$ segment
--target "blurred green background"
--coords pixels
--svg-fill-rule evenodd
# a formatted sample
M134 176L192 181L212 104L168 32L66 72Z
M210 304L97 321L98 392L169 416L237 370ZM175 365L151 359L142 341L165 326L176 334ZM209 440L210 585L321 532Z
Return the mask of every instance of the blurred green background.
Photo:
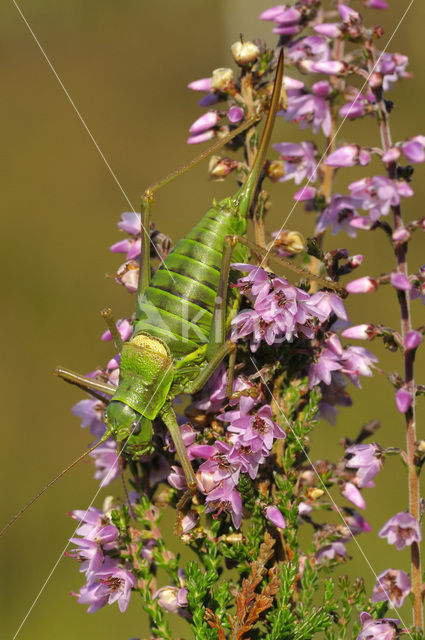
M111 346L98 340L105 327L98 311L110 304L117 318L132 313L132 299L104 275L113 273L120 261L107 248L120 237L116 225L122 211L130 210L128 204L61 89L13 3L8 0L1 7L1 94L2 258L2 462L0 466L2 494L1 525L41 487L86 448L89 438L69 410L83 395L56 379L52 372L57 363L86 373L105 362L112 354ZM143 188L191 158L197 151L185 144L189 124L200 115L196 95L185 88L189 81L210 75L212 68L232 65L229 46L242 33L248 38L259 36L274 44L270 23L258 23L257 15L271 4L254 0L184 0L177 2L130 0L93 2L85 0L21 0L21 8L135 208ZM82 464L44 496L1 541L1 637L12 638L75 529L66 512L88 506L96 490L91 464ZM61 560L18 636L22 639L128 638L148 636L145 616L135 595L124 617L115 605L90 616L68 594L79 589L83 581L74 560ZM360 425L375 417L383 422L377 438L383 446L404 444L404 427L384 375L363 380L364 394L351 389L355 407L341 411L336 429L323 422L317 433L312 457L339 456L338 442L344 435L355 436ZM423 133L424 75L423 32L425 5L418 0L412 7L388 48L408 54L415 79L402 82L387 96L396 102L392 122L393 140ZM389 516L406 507L406 475L398 459L391 459L378 477L376 490L364 492L370 503L366 512L374 533L358 539L377 574L387 567L408 569L409 551L398 553L375 535ZM192 226L212 200L235 189L233 183L215 184L206 181L206 165L201 165L159 193L154 211L155 224L176 240ZM376 294L349 299L348 306L353 323L372 321L399 326L395 294L388 288ZM382 236L363 234L354 242L341 235L327 246L344 246L368 256L357 275L378 274L393 267L390 248ZM269 230L278 229L292 205L293 186L276 185L272 188L273 208L268 221ZM366 11L368 22L383 24L387 42L409 1L391 0L389 12ZM373 145L380 142L374 121L343 125L342 139ZM425 194L424 167L419 166L413 180L416 198L404 204L405 219L422 217ZM352 561L346 568L352 576L364 574L370 589L374 582L373 574L353 542L350 546ZM275 140L302 140L298 128L278 119ZM311 234L311 220L298 205L288 226ZM400 359L373 345L384 370L400 369ZM409 257L412 272L424 261L417 233ZM417 301L412 305L416 324L423 324L423 307ZM363 176L364 170L351 169L339 186ZM418 411L418 434L423 437L423 411ZM173 616L172 627L185 629L177 616ZM108 493L121 492L113 484ZM411 614L405 609L407 624Z

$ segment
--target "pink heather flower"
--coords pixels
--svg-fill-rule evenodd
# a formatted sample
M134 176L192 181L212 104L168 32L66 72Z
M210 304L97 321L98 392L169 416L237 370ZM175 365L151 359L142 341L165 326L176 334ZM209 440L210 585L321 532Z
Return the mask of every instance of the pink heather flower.
M340 3L338 5L338 10L342 19L345 24L351 24L361 22L361 18L360 14L348 6Z
M309 380L309 387L310 389L322 382L326 385L330 385L332 380L331 373L338 370L342 369L342 365L339 361L338 356L329 349L323 349L315 362L310 365L308 374Z
M119 319L116 324L119 333L123 341L126 342L131 336L133 329L132 323L125 318L123 319ZM109 329L103 333L101 339L104 341L108 341L112 340L112 335Z
M181 588L173 586L165 586L156 591L153 596L153 600L157 599L160 606L168 612L177 613L179 609L188 606L187 592L188 593L187 588Z
M366 509L366 504L364 499L357 487L351 482L347 482L342 485L341 494L348 500L357 507L361 509Z
M326 419L330 424L334 425L336 421L337 411L336 406L352 406L352 401L346 390L347 381L343 374L338 371L334 371L331 375L331 384L328 386L322 386L321 391L322 396L319 405L319 410L320 416Z
M80 592L79 603L89 603L88 613L92 613L107 604L111 604L117 602L121 613L127 609L132 589L136 583L136 578L131 572L121 567L116 561L106 556L102 567L96 571L85 589L83 588Z
M359 95L354 101L349 102L342 106L339 110L339 115L343 118L354 119L362 117L366 114L365 104L366 106L367 102L360 92Z
M344 512L349 515L345 515L345 521L349 528L352 535L358 535L363 532L371 532L371 527L369 523L354 509L345 507Z
M364 3L366 7L371 8L382 10L388 9L388 3L384 0L365 0L365 3Z
M409 197L413 195L413 191L406 182L398 181L394 181L384 176L374 176L362 179L350 184L349 187L352 196L362 201L362 208L370 211L370 217L372 221L376 221L383 215L388 215L391 207L396 206L400 204L400 196Z
M356 640L396 640L397 634L397 627L400 623L400 619L385 618L374 620L371 615L363 611L360 615L360 620L362 628L358 635Z
M420 525L416 519L409 512L400 512L388 520L377 534L382 538L386 537L388 544L395 544L397 549L400 550L406 546L410 546L414 542L421 543L422 535Z
M332 90L331 86L328 81L323 80L321 81L315 82L312 86L312 92L316 95L320 97L324 97L329 96Z
M345 307L341 299L338 295L324 291L320 291L312 295L306 303L307 306L312 308L312 313L318 316L321 321L328 319L333 312L339 319L347 321L348 317Z
M382 459L376 455L380 453L380 450L377 445L371 444L365 445L353 445L346 448L346 453L352 457L346 462L346 468L357 468L356 479L357 486L361 488L367 486L379 471L382 466Z
M240 107L235 105L230 107L227 113L227 116L230 122L233 124L240 122L244 117L244 110Z
M425 160L425 136L421 135L417 135L410 139L405 141L401 146L402 151L405 156L409 162L416 163L423 163Z
M409 576L402 570L387 569L378 575L371 600L374 602L380 602L388 600L391 608L400 608L403 604L411 589L411 584Z
M395 397L396 405L399 412L403 414L407 412L412 403L412 396L410 392L406 389L401 388L397 390Z
M172 464L170 472L167 479L170 485L177 490L181 490L185 489L187 485L185 475L183 469L180 467Z
M404 291L409 291L411 288L411 284L408 279L405 275L399 272L392 272L390 276L390 282L396 289Z
M369 377L373 375L372 368L372 363L377 362L378 358L364 347L356 346L349 346L344 348L344 350L340 360L343 367L341 370L350 380L354 385L360 388L359 376L361 375Z
M81 566L80 571L86 573L89 578L102 566L103 558L103 553L101 548L95 541L84 538L70 538L70 542L78 546L70 552L75 559L81 560Z
M103 527L106 523L109 523L109 518L100 510L94 507L90 507L86 510L73 510L69 515L74 519L79 521L79 525L75 532L77 535L93 539L98 530Z
M102 420L103 413L105 406L97 400L85 399L80 401L72 407L71 412L74 415L78 417L82 420L81 425L82 429L88 426L92 435L96 438L100 438L105 433L106 429L105 425Z
M296 63L307 59L315 62L324 61L328 61L330 58L330 51L328 42L323 37L311 35L306 37L300 38L292 43L286 53L287 57L291 62Z
M197 524L199 519L198 513L190 509L187 514L182 518L181 523L182 534L185 534L192 530Z
M204 78L193 81L192 82L188 84L188 88L195 91L203 91L207 92L211 91L211 79L209 76L208 78Z
M373 325L369 324L363 324L359 325L353 326L342 331L341 335L345 338L350 339L367 340L371 340L375 335L375 329Z
M137 235L141 233L141 218L140 213L134 212L124 212L121 216L121 220L122 221L118 222L118 227L122 230L132 235Z
M130 293L134 293L137 291L138 285L139 268L132 260L123 264L118 268L116 281L126 287L126 288Z
M346 285L346 290L350 293L354 294L367 293L371 292L377 289L378 285L377 281L367 276L361 278L353 280Z
M301 129L305 129L311 125L316 135L321 127L326 137L330 135L332 123L329 105L325 99L319 96L308 94L301 94L301 95L290 98L287 110L285 114L285 119L299 124Z
M281 155L284 162L284 175L279 181L284 182L293 179L298 186L305 178L311 181L315 181L317 176L316 172L317 168L315 158L315 149L314 145L308 142L301 142L300 144L283 142L272 145Z
M242 263L233 263L231 266L235 269L241 271L248 272L248 275L238 279L236 286L240 292L249 297L251 301L260 300L269 293L272 285L268 272L258 266Z
M371 159L371 154L367 149L363 149L358 145L353 144L349 145L346 145L339 148L328 156L325 162L326 165L337 167L350 167L359 164L363 166L367 165Z
M212 517L217 517L224 510L230 513L234 527L239 530L242 520L242 502L240 494L234 487L234 485L231 479L227 479L209 493L206 498L206 513L209 513L218 509L217 513Z
M332 75L338 75L342 74L347 71L348 65L344 61L334 60L325 60L312 63L309 70L316 73L320 73Z
M343 558L347 555L347 551L343 542L341 541L337 541L322 547L316 552L315 556L318 563L319 563L325 560L333 560L339 557Z
M260 20L269 21L274 21L276 16L280 14L285 10L286 6L287 5L276 5L262 12L259 17Z
M206 461L199 466L198 473L202 483L203 476L206 472L208 482L212 479L216 486L226 480L231 480L235 487L238 482L241 469L241 462L238 460L233 463L229 460L229 454L233 448L229 443L217 440L213 446L203 445L196 447L198 457L209 457ZM204 448L201 452L202 446ZM209 451L206 450L208 446Z
M95 463L96 471L94 475L95 479L101 480L100 487L105 487L116 479L120 474L120 470L119 459L116 452L116 442L111 438L110 438L88 455L94 459Z
M190 133L197 134L204 132L212 128L218 124L220 117L217 111L211 111L204 114L200 117L190 126L189 131Z
M390 90L395 82L405 77L411 77L410 73L406 72L406 68L409 62L408 57L398 53L390 54L392 53L383 53L375 70L379 73L383 75L383 87L384 91Z
M318 221L316 227L316 233L321 233L330 226L332 227L332 235L336 235L339 231L344 230L349 237L356 237L356 231L351 222L358 217L357 207L361 206L361 201L348 196L343 196L340 194L334 194L329 205L325 208Z
M316 195L317 191L314 187L306 185L296 192L293 197L295 201L299 202L312 200Z
M339 38L342 34L342 31L338 23L322 23L314 26L313 28L316 33L322 36L325 36L331 39Z
M422 335L419 331L413 330L411 330L406 334L405 339L405 350L408 351L412 350L417 348L418 346L422 341Z
M287 526L284 518L281 512L277 507L273 505L265 506L264 513L265 517L277 527L283 529Z
M216 135L215 130L211 129L209 130L199 134L190 136L187 140L187 144L196 144L204 142L212 139Z
M411 235L409 230L405 227L399 227L399 228L395 230L392 234L392 240L397 244L401 244L408 241L409 240Z
M227 430L229 432L237 434L237 438L239 443L250 448L254 453L259 451L263 454L267 455L271 449L275 439L282 439L286 438L285 432L272 419L272 413L270 405L262 405L254 416L249 415L245 415L232 421Z

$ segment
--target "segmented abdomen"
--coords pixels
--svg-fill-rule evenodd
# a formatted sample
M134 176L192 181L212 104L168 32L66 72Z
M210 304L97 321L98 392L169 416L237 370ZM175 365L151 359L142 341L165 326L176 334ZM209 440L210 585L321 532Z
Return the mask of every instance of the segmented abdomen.
M231 200L227 199L210 208L196 226L181 240L165 259L163 264L155 273L143 296L140 317L136 323L133 336L142 331L161 339L168 345L174 357L183 357L208 341L220 275L224 236L231 234L244 234L246 226L246 220L240 217ZM246 249L238 244L233 253L232 262L246 262ZM230 280L234 282L239 274L231 269ZM235 291L229 290L229 305L235 298Z

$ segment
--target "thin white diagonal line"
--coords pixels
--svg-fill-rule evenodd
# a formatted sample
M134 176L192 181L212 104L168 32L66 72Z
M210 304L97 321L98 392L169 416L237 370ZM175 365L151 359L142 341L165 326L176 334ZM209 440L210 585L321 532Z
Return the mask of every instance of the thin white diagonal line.
M117 177L89 128L54 67L24 15L16 0L12 0L13 3L33 38L67 98L73 108L79 119L109 171L124 197L134 213L137 213L134 207ZM168 269L158 249L150 237L149 231L145 229L145 228L141 219L141 227L146 235L160 260L161 264L168 272L173 282L175 281L171 273Z
M69 540L57 559L35 598L29 608L13 637L12 640L16 639L26 621L43 592L57 567L70 544ZM95 493L90 503L81 519L79 521L71 537L74 537L77 530L86 516L90 508L93 504L101 490L110 476L116 463L115 462L111 464L106 476ZM172 366L172 362L168 367L158 384L152 396L146 406L146 410L148 408L157 390L167 375ZM127 439L119 452L118 457L119 458L123 452L129 440ZM138 421L134 426L129 437L133 434L136 429L141 418Z
M408 12L413 4L414 0L410 0L408 7L405 10L394 30L380 54L377 60L350 107L347 113L339 125L327 146L320 159L317 163L307 182L303 187L301 191L301 196L312 182L312 177L318 168L328 152L342 127L349 116L352 110L359 99L361 93L365 87L391 42L400 27ZM276 236L270 244L265 255L260 263L259 268L261 268L275 244L281 232L292 215L299 201L296 201L287 215Z
M369 568L379 584L388 600L389 600L389 595L375 571L347 521L345 519L343 513L337 504L327 488L314 464L300 440L294 431L288 418L283 411L279 403L273 394L267 382L263 377L261 372L256 365L254 359L250 357L252 363L257 372L260 377L262 382L268 391L284 420L287 426L296 440L303 453L318 479L318 480L324 491L333 505L335 510L347 528L353 540L360 552ZM394 606L394 610L411 639L413 640L413 637L408 630L404 621L396 608Z

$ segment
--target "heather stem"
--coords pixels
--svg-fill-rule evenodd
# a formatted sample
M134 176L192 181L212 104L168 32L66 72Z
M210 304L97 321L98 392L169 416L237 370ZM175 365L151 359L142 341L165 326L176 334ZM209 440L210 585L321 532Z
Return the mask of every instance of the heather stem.
M414 360L413 351L403 351L405 385L412 398L412 404L405 414L407 450L409 500L409 511L419 523L420 517L420 505L419 472L416 465L415 447L416 437L416 428L415 411L416 405L414 375ZM423 622L422 585L420 548L416 541L411 546L411 560L412 592L414 597L413 608L414 626L423 631ZM378 109L377 116L383 149L385 153L392 145L388 114L381 87L373 89ZM401 332L403 343L407 334L412 328L410 309L410 295L408 291L397 290L401 319ZM396 244L394 250L397 263L397 270L405 276L408 277L407 257L407 244ZM392 207L395 230L403 226L401 207L397 205ZM370 73L374 67L376 58L376 50L370 42L368 46ZM387 174L390 179L396 179L396 162L387 164Z

